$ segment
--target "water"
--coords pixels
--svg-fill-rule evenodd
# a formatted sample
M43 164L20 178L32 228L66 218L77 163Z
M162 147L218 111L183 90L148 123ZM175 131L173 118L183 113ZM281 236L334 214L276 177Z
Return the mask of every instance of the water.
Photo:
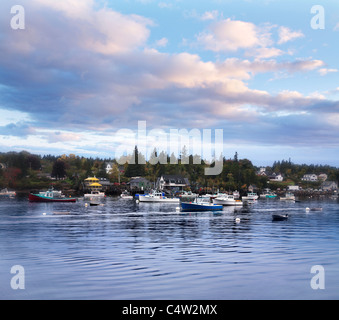
M104 206L86 208L84 202L57 204L29 203L27 198L15 199L0 199L0 299L7 299L170 299L208 300L243 299L339 299L339 204L336 200L310 201L288 203L277 200L263 200L242 209L225 208L221 214L207 213L184 214L176 211L177 204L137 204L133 201L116 198L108 198ZM311 268L315 265L322 265L325 270L325 290L313 290L310 284L312 277ZM24 266L24 290L12 290L11 280L14 275L9 272L14 265ZM289 213L288 221L272 222L272 213ZM323 207L321 212L305 212L306 207ZM53 212L70 212L66 215L54 215ZM240 223L235 222L236 216L241 219Z

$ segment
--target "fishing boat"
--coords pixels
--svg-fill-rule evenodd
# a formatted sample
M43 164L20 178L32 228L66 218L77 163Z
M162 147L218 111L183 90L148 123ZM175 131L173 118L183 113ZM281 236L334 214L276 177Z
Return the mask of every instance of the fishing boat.
M92 192L88 194L84 194L84 199L86 200L99 199L103 199L105 198L105 194L104 192L96 191L90 191Z
M123 192L120 197L123 199L125 199L129 200L133 199L133 196L129 194L127 190Z
M258 199L260 197L256 194L258 193L249 192L248 194L247 192L247 196L243 196L242 199L244 201L253 201Z
M41 192L37 194L30 193L29 196L29 201L32 202L76 202L76 198L68 198L64 195L63 195L61 191L57 191L52 188L45 192Z
M285 201L294 201L296 200L294 194L290 193L286 193L284 197L280 197L280 200Z
M198 197L192 202L181 202L181 207L183 212L187 212L204 211L219 211L223 210L223 206L222 205L218 205L210 202L210 198L208 197Z
M146 195L139 194L139 201L142 202L147 202L168 203L179 203L181 199L177 198L169 198L164 195L164 193L160 192L153 192L155 193L145 194Z
M265 189L263 194L259 196L261 197L259 198L276 198L277 196L277 194L276 194L269 189Z
M9 191L6 187L4 190L3 188L0 192L0 196L14 197L16 196L16 192L14 191Z
M234 195L222 194L219 195L213 199L213 204L228 206L242 206L243 204L243 202L241 200L237 199L235 199Z

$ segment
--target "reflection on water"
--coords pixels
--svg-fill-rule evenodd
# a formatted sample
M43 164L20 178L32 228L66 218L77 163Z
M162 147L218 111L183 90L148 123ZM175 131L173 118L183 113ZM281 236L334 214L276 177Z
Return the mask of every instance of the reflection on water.
M0 265L0 298L17 299L339 299L339 293L339 231L339 205L336 201L285 203L275 200L262 200L242 208L225 207L221 213L181 213L176 210L177 204L155 204L145 203L137 204L133 201L116 198L108 198L102 206L86 207L84 202L57 204L30 203L25 199L0 199L0 254L1 258ZM10 268L14 265L22 265L25 269L26 290L13 290L10 286ZM312 265L323 265L326 272L326 290L313 290L310 285ZM289 213L288 221L272 222L272 213ZM305 207L323 207L322 212L306 212Z

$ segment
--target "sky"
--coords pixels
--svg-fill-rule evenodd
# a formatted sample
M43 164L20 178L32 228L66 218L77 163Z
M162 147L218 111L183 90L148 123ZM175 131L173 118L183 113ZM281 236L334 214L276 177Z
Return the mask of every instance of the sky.
M105 158L118 156L117 150L133 148L136 140L130 135L121 135L122 130L137 134L139 121L147 122L147 132L158 130L167 133L174 129L205 130L223 130L223 155L229 159L238 151L238 158L248 158L256 165L271 165L276 160L291 159L293 163L327 164L339 167L339 1L323 1L237 0L212 0L208 1L178 0L0 0L0 152L25 150L38 154L71 154ZM149 136L148 147L161 146L163 142L153 140ZM20 5L24 10L24 15L19 15L22 11L11 11L14 5Z

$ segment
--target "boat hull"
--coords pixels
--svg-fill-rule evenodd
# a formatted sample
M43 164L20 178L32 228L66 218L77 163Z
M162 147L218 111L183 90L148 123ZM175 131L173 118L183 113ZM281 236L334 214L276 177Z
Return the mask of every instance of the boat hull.
M221 205L215 205L213 204L209 205L193 203L187 203L183 202L181 203L182 211L190 211L188 212L197 211L219 211L223 210L223 206Z
M142 202L147 202L152 203L150 202L157 203L179 203L180 201L180 199L176 198L164 198L150 197L139 195L139 201Z
M35 194L29 194L29 201L32 202L60 202L64 203L65 202L69 203L72 202L76 202L76 198L59 198L61 199L54 198L50 198L43 196Z
M288 219L288 215L287 214L285 215L273 214L272 216L272 220L275 221L284 221Z
M243 202L240 200L224 200L220 199L220 200L216 198L217 199L213 199L213 203L218 205L229 206L243 206Z

